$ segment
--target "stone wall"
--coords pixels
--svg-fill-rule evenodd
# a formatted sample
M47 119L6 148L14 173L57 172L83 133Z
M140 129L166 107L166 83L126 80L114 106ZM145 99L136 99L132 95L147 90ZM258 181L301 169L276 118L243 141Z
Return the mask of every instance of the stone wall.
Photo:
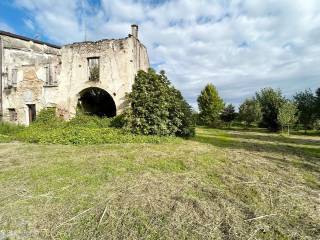
M85 89L92 87L100 88L108 92L112 97L116 106L117 114L121 113L125 107L125 93L130 92L136 74L139 69L146 70L150 67L146 49L136 38L132 37L118 40L103 40L95 42L76 43L62 47L62 68L58 90L57 106L65 114L63 118L68 119L75 115L77 103L80 96L79 93ZM88 58L99 58L100 66L100 72L99 81L89 81Z
M53 101L54 89L46 89L46 68L49 66L58 66L61 62L60 49L44 45L7 36L1 36L2 44L2 108L3 120L8 121L10 120L10 110L15 109L17 118L16 118L15 122L21 124L29 124L28 112L28 108L27 104L36 104L37 111L39 110Z
M136 74L138 70L147 70L149 67L149 61L146 48L140 42L137 38L131 35L127 38L115 40L102 40L95 42L88 42L76 43L64 46L61 49L57 47L20 39L10 36L0 36L2 40L2 94L3 120L8 121L12 120L12 109L16 111L17 118L14 122L29 125L28 104L35 104L37 112L46 107L57 107L59 115L66 119L72 118L76 113L77 104L80 97L80 92L86 89L94 87L100 88L106 91L113 98L116 108L117 114L121 113L126 106L125 101L125 94L130 92ZM99 58L99 81L90 81L89 77L90 73L88 63L89 58ZM50 73L50 84L48 84L48 70ZM16 80L13 84L14 77Z

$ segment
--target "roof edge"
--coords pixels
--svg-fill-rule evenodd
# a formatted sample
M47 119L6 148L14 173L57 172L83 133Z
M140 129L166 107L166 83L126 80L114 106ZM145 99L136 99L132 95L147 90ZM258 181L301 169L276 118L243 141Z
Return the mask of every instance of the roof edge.
M61 49L61 46L60 46L53 44L38 40L34 39L19 35L4 31L0 30L0 35L2 35L10 37L15 38L26 41L31 41L38 44L45 45L46 45L53 48L60 49Z

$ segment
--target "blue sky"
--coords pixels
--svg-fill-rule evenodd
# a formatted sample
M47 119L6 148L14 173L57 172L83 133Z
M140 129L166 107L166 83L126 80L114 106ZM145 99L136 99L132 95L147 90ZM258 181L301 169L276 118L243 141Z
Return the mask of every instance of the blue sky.
M237 105L256 91L264 87L280 88L286 96L290 97L297 91L309 88L313 90L320 86L320 0L174 0L170 1L146 0L0 0L0 29L61 45L84 40L85 32L88 40L97 40L103 38L121 38L128 35L131 23L138 23L140 28L139 35L141 40L147 47L152 66L158 70L164 69L173 83L183 94L192 105L196 107L196 98L203 87L208 83L216 85L225 102Z

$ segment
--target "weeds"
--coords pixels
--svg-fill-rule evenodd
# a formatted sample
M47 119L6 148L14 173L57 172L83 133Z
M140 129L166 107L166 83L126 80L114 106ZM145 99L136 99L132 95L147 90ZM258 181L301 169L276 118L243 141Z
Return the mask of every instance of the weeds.
M179 139L172 137L148 136L136 135L119 128L119 129L114 127L121 127L121 116L110 119L111 118L102 118L95 116L90 116L83 114L79 114L68 122L64 121L56 116L54 107L40 111L36 121L28 127L25 127L4 123L0 127L0 142L8 142L12 140L16 140L31 143L60 144L99 144L122 143L151 143L172 142L179 141Z

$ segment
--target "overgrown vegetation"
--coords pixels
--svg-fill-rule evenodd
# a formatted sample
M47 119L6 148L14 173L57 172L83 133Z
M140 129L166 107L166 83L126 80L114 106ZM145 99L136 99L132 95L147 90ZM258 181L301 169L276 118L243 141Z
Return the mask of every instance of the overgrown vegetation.
M180 92L173 87L163 71L158 74L152 69L149 69L148 72L139 71L135 79L135 83L133 84L132 91L128 96L128 101L130 105L124 116L125 129L137 134L167 136L176 136L189 137L194 135L194 125L191 108L188 103L184 100Z
M121 117L109 118L102 118L95 116L90 116L83 114L79 114L69 122L64 121L56 116L54 107L40 111L36 121L28 127L23 127L5 123L0 126L0 142L6 142L15 140L33 143L71 144L94 144L117 143L149 143L172 142L178 141L180 140L171 137L149 136L145 136L133 134L122 129L118 129L112 126L119 126L121 123Z

